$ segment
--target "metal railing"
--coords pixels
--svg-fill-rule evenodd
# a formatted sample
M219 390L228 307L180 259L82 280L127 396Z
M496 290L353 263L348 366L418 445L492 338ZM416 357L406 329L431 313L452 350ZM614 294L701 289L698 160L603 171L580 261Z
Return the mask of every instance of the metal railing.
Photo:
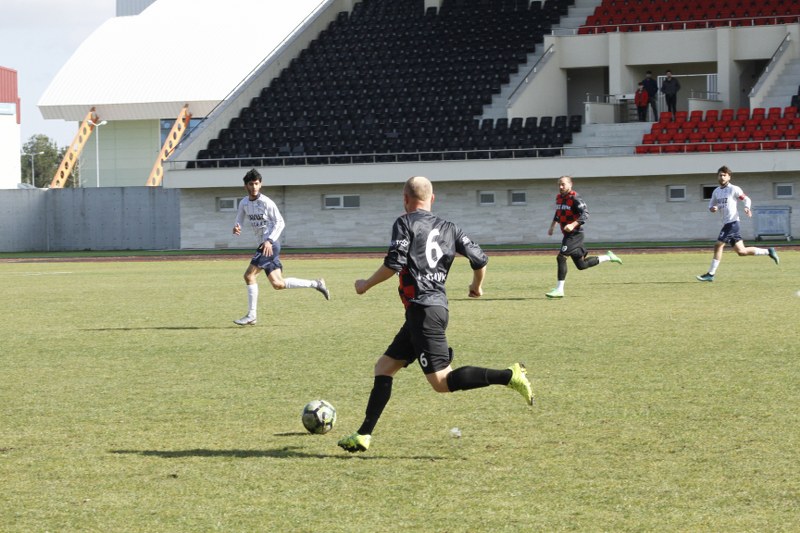
M792 24L800 22L800 15L770 15L770 16L735 18L699 19L680 21L670 21L600 24L590 25L586 24L568 33L559 31L558 35L578 35L611 33L678 30L703 29L710 29L720 27L746 27L783 24Z
M555 52L554 45L551 44L543 54L528 71L520 82L511 93L508 98L506 106L510 107L518 97L518 92L523 86L528 84L533 77L537 74Z
M768 76L774 69L779 61L790 47L789 43L791 42L791 35L787 33L787 34L781 42L773 54L756 83L750 91L748 96L752 98L764 84Z
M669 143L577 146L569 145L544 147L504 148L353 154L316 154L209 159L174 161L167 161L165 165L172 169L204 169L333 165L421 162L445 162L487 160L509 160L537 158L627 156L649 154L660 154L753 151L800 149L800 139L765 139L741 141L729 140Z

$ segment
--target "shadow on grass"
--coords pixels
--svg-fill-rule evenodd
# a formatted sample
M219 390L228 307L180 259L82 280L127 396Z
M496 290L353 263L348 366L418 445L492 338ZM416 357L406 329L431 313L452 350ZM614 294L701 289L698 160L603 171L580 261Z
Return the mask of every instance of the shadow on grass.
M95 332L110 331L144 331L173 330L177 331L188 330L217 330L240 329L242 328L238 326L212 327L184 326L151 326L147 327L116 327L94 328L82 328L81 331L91 331Z
M501 298L492 298L483 296L479 298L461 297L448 297L448 301L474 301L479 303L482 302L509 301L526 301L536 299L529 297L523 297Z
M202 449L180 450L110 450L110 453L120 455L139 455L147 457L157 457L167 459L175 459L193 457L207 457L212 458L216 457L249 458L269 458L286 459L305 458L320 459L324 458L337 459L364 459L368 460L385 459L432 460L444 460L448 458L437 456L394 456L390 457L384 456L354 455L342 453L338 454L319 454L302 452L293 447L283 447L283 448L264 450L247 450L235 449L223 450Z

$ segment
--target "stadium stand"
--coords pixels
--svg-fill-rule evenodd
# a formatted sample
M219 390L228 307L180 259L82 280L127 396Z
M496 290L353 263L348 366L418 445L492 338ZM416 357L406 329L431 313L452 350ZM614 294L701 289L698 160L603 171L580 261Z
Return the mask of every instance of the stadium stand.
M424 0L364 0L353 5L352 12L342 12L271 83L198 154L197 167L303 164L534 157L556 156L581 128L582 116L535 117L479 120L484 108L543 41L544 36L575 0L522 1L444 0L440 9L424 7Z
M701 117L701 112L694 112L688 120L685 113L678 113L674 119L670 113L661 113L658 122L653 123L650 133L644 135L641 143L635 150L639 154L710 151L775 150L800 148L798 137L800 130L800 118L797 114L797 107L790 106L785 108L754 108L751 112L748 108L715 110L706 111L705 117Z
M789 0L672 0L668 2L661 0L639 0L632 2L625 0L603 0L583 26L579 27L578 34L618 32L675 30L710 28L725 26L747 26L797 23L800 19L800 2Z

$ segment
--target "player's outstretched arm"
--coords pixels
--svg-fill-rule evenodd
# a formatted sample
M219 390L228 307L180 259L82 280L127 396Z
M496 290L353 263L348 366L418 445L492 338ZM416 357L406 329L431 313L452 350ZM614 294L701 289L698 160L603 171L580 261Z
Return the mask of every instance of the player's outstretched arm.
M369 279L360 279L355 281L355 289L358 294L364 294L372 287L389 279L395 274L395 271L382 264Z
M473 280L469 287L469 291L468 296L472 298L477 298L483 295L482 284L485 277L486 270L486 266L481 268L473 271Z

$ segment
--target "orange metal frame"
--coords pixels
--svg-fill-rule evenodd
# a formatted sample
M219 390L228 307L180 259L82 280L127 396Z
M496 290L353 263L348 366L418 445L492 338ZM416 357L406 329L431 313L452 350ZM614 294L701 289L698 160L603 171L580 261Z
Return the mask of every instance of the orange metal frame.
M185 104L169 133L166 139L158 157L148 178L146 185L156 187L162 185L163 173L163 164L174 151L188 127L192 115L188 112L188 104Z
M63 188L78 161L80 155L85 145L95 128L94 124L99 124L99 118L95 112L95 108L93 106L85 117L81 124L78 132L70 145L67 149L61 163L58 168L50 184L50 188Z

